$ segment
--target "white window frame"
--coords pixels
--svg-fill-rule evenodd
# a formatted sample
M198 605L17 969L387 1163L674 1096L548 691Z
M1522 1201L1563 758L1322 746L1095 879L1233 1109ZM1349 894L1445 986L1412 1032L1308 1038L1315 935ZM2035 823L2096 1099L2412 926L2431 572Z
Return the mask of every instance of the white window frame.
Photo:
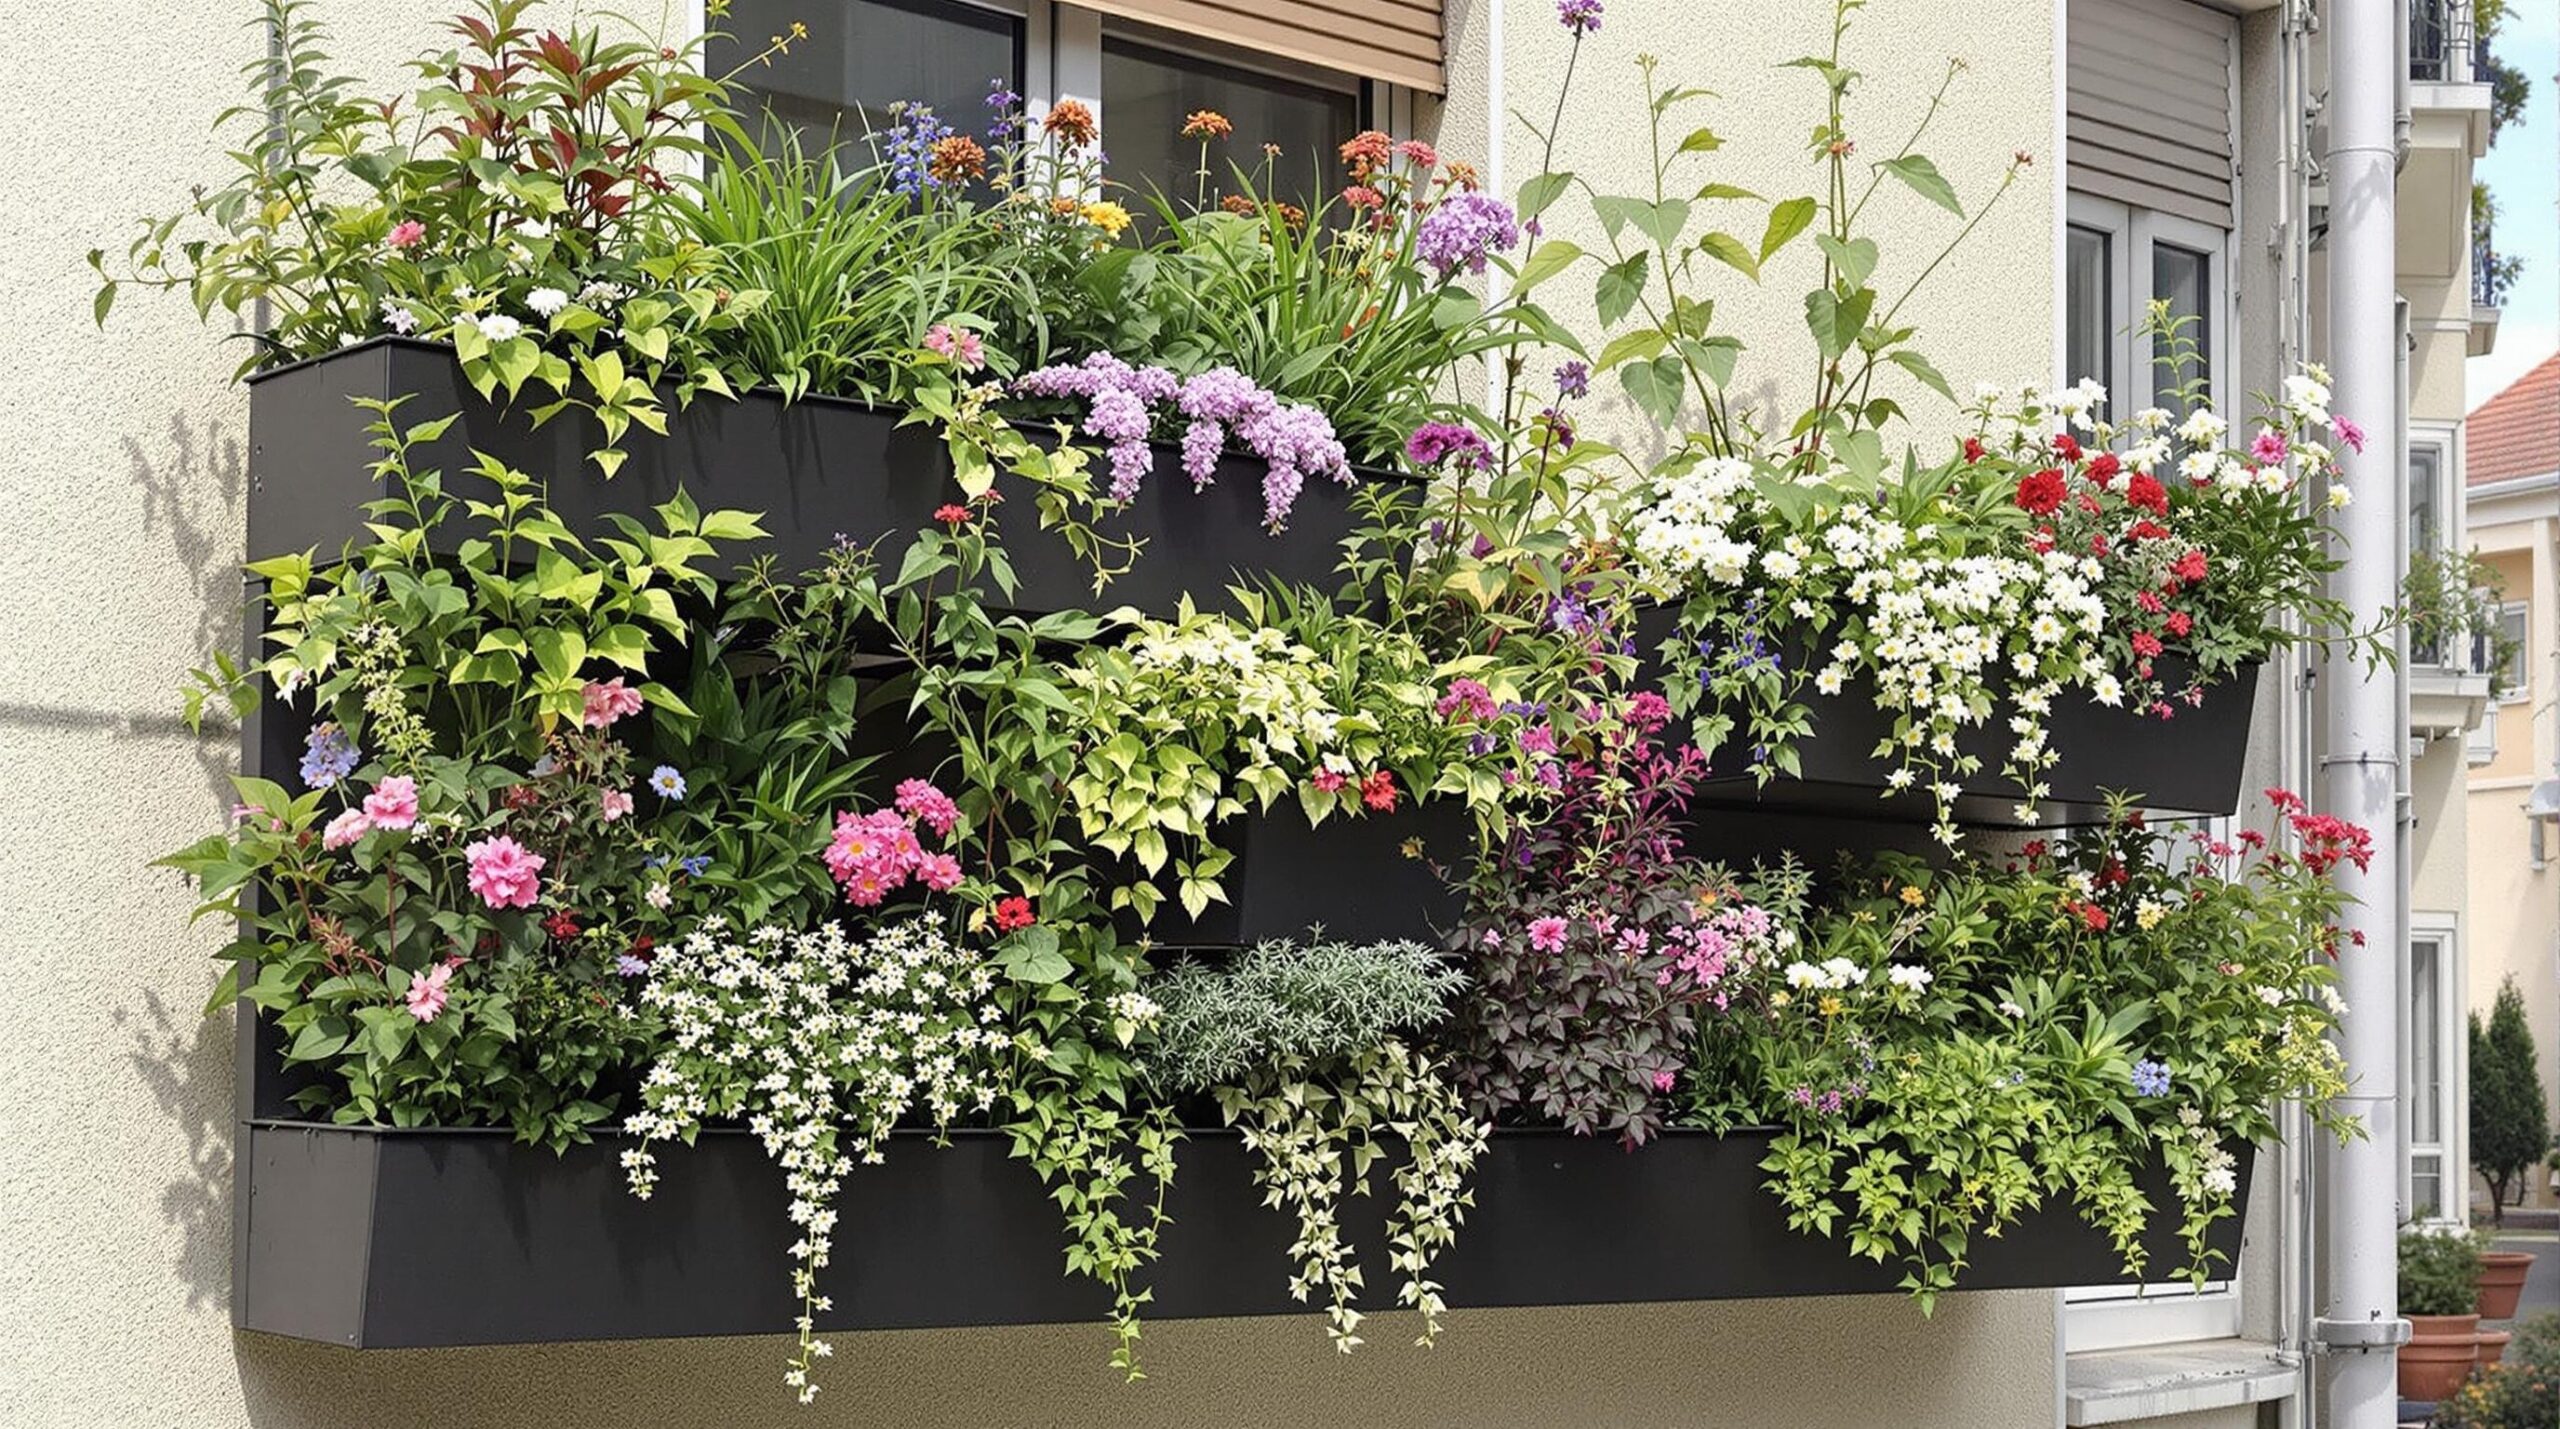
M2501 629L2510 616L2521 618L2524 627L2516 648L2515 661L2520 668L2512 672L2515 676L2497 698L2500 705L2528 703L2532 695L2532 651L2531 636L2532 614L2530 601L2503 601L2496 606L2496 626Z
M2440 1206L2429 1224L2464 1224L2468 1221L2470 1185L2464 1089L2467 1085L2467 1002L2459 915L2451 912L2412 910L2397 972L2402 993L2398 1001L2399 1034L2404 1048L2414 1048L2414 946L2422 941L2436 946L2436 1034L2442 1053L2442 1081L2435 1100L2440 1139L2423 1145L2412 1140L2411 1100L2415 1095L2409 1059L2404 1056L2395 1092L2401 1102L2402 1145L2398 1148L2399 1203L2406 1219L2416 1218L2414 1160L2422 1152L2439 1157Z
M2458 528L2460 513L2455 491L2455 452L2458 424L2413 420L2409 422L2407 438L2408 467L2413 468L2417 451L2424 449L2434 452L2436 467L2435 525L2442 550L2455 551L2463 548L2462 532ZM2407 545L2414 555L2414 532L2405 533Z
M2164 244L2205 255L2207 261L2208 329L2203 350L2211 371L2206 395L2216 411L2228 411L2231 386L2232 331L2238 310L2230 281L2232 233L2196 221L2074 191L2067 198L2066 224L2108 235L2109 308L2118 330L2108 335L2114 380L2110 393L2109 419L2117 423L2149 404L2155 374L2152 341L2138 329L2153 294L2151 286L2155 245ZM2063 327L2056 350L2068 352L2067 306L2055 316ZM2057 384L2070 380L2068 373L2056 372Z

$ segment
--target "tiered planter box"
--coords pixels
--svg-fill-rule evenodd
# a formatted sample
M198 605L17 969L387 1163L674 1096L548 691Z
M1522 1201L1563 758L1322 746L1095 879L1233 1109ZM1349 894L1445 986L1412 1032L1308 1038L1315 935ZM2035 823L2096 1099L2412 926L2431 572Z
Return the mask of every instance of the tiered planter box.
M1472 855L1473 821L1464 805L1449 800L1407 807L1393 814L1335 815L1312 827L1293 799L1284 799L1266 812L1247 814L1220 829L1216 841L1237 855L1222 883L1228 902L1211 904L1195 919L1169 898L1142 932L1159 944L1245 946L1273 939L1305 940L1314 934L1355 943L1407 940L1437 944L1465 917L1465 893L1442 876L1464 877ZM1122 935L1134 939L1142 930L1133 917L1123 918Z
M614 1137L558 1157L494 1131L392 1131L259 1121L245 1137L244 1275L236 1318L243 1328L364 1348L769 1333L790 1328L786 1248L795 1238L780 1177L747 1133L707 1131L693 1149L666 1148L655 1198L642 1203L626 1191ZM1554 1131L1504 1131L1478 1169L1466 1227L1434 1272L1455 1307L1545 1306L1896 1292L1899 1269L1851 1258L1842 1244L1791 1232L1758 1167L1770 1134L1675 1132L1638 1150ZM1056 1206L1000 1133L960 1132L943 1148L921 1133L897 1135L883 1166L857 1168L844 1182L832 1264L820 1284L836 1305L821 1325L838 1330L1098 1322L1108 1299L1093 1282L1064 1273ZM1249 1155L1234 1132L1199 1131L1182 1144L1148 1315L1160 1319L1306 1312L1285 1293L1294 1220L1262 1204ZM1996 1238L1975 1237L1965 1290L2115 1283L2123 1271L2106 1239L2054 1204ZM1392 1306L1394 1287L1378 1222L1385 1195L1349 1200L1349 1231L1363 1255L1371 1307ZM2162 1215L2150 1243L2156 1269L2183 1263L2173 1217ZM2237 1256L2239 1219L2220 1223L2217 1247ZM2146 1181L2155 1205L2175 1205L2162 1172Z
M900 412L819 396L788 403L769 391L670 407L665 437L634 426L625 436L626 463L610 480L586 457L603 439L593 420L571 410L536 428L531 391L512 409L480 399L445 345L387 337L252 377L248 546L254 556L314 548L325 558L362 533L362 504L395 493L371 471L381 455L367 429L376 418L354 400L405 397L394 418L403 429L447 415L457 418L439 440L411 454L412 467L442 471L450 494L486 497L488 484L471 475L476 450L546 482L549 504L580 535L610 534L612 512L641 517L682 489L702 508L727 507L759 513L772 538L734 555L772 554L785 574L813 568L839 537L879 547L884 568L893 571L911 534L932 524L935 508L961 498L939 437L928 424L900 426ZM1230 453L1211 487L1195 493L1173 446L1159 444L1156 471L1135 500L1100 523L1106 534L1145 541L1142 558L1101 593L1057 534L1040 530L1035 503L1014 483L1016 500L997 507L998 529L1021 586L1009 607L1027 613L1126 605L1168 615L1187 591L1203 607L1220 607L1227 586L1242 577L1268 577L1332 590L1342 541L1358 526L1357 489L1322 480L1307 483L1282 535L1263 529L1262 462ZM1406 482L1394 473L1363 472L1361 482Z
M2237 811L2259 671L2253 663L2207 691L2202 705L2164 720L2124 707L2106 707L2075 691L2058 701L2049 719L2049 743L2061 758L2045 777L2051 791L2034 826L2017 819L2014 811L2025 791L1999 771L2013 738L2002 714L1959 735L1958 750L1982 761L1980 771L1965 780L1954 811L1958 823L1976 827L2051 827L2100 822L2111 790L2132 794L2140 807L2162 814L2221 816ZM1935 818L1936 803L1925 787L1893 792L1886 779L1895 765L1874 753L1891 736L1894 716L1880 706L1872 683L1862 678L1832 697L1806 688L1802 699L1811 711L1811 733L1796 743L1801 772L1756 786L1737 749L1717 750L1695 806L1704 809L1804 813L1891 822L1925 822ZM1643 681L1662 680L1656 652L1677 629L1676 608L1655 606L1636 621ZM2170 687L2181 686L2191 666L2166 656L2157 665Z

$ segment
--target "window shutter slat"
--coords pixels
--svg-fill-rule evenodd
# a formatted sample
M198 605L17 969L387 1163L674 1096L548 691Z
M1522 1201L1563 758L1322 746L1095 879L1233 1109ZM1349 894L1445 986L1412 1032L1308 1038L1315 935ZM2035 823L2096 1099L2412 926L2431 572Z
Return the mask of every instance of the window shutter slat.
M1072 0L1080 7L1123 17L1364 78L1381 80L1434 93L1444 92L1441 0Z
M2070 0L2068 13L2066 149L2070 190L2229 229L2232 222L2234 146L2232 91L2237 41L2230 17L2189 0Z

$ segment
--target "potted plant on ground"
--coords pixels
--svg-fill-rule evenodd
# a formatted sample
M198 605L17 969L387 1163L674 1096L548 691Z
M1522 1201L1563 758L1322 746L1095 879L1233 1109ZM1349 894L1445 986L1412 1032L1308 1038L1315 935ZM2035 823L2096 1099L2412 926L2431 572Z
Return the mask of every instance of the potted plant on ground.
M2408 1229L2400 1236L2398 1256L2399 1305L2412 1326L2412 1337L2398 1352L2398 1391L2403 1398L2433 1403L2451 1397L2471 1374L2480 1348L2475 1284L2479 1271L2479 1243L2472 1233L2458 1226Z
M2449 1400L2438 1405L2433 1429L2536 1429L2560 1422L2560 1314L2544 1314L2527 1323L2515 1334L2515 1363L2476 1376Z

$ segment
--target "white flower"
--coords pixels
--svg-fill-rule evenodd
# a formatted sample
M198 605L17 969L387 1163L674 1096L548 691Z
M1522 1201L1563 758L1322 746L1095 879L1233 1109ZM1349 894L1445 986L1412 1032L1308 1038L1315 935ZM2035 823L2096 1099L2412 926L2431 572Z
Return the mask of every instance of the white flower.
M2112 707L2121 705L2123 698L2122 684L2112 672L2100 676L2091 687L2092 697L2102 704Z
M491 343L505 342L519 336L522 331L522 324L517 318L503 314L492 313L479 316L475 321L480 334Z
M2344 510L2353 503L2353 491L2344 483L2332 482L2327 489L2326 503L2333 510Z
M2285 994L2281 989L2271 986L2261 986L2255 990L2255 994L2260 1001L2271 1008L2281 1006L2285 999Z
M2219 444L2227 431L2227 424L2209 409L2199 407L2180 424L2177 430L2178 437L2192 447L2212 447Z
M1835 989L1840 989L1863 984L1868 976L1866 970L1844 957L1835 957L1825 961L1821 966L1822 986Z
M2326 422L2329 417L2328 406L2331 396L2329 388L2322 382L2307 375L2294 375L2284 379L2284 405L2311 422Z
M1998 1005L1998 1009L2003 1015L2013 1018L2022 1018L2026 1012L2025 1008L2013 1000L2004 998Z
M380 315L385 326L395 333L405 335L413 333L418 325L416 317L408 308L386 299L380 304Z
M668 909L672 903L672 895L670 887L665 881L652 883L644 896L651 907L661 910Z
M1824 985L1823 973L1809 962L1796 961L1789 964L1785 971L1785 978L1790 987L1801 989L1815 988Z
M1934 975L1924 967L1908 965L1891 965L1888 970L1889 981L1898 988L1916 992L1926 988L1934 979Z
M525 306L536 315L547 319L555 315L569 304L569 295L561 289L546 286L534 288L525 296Z

